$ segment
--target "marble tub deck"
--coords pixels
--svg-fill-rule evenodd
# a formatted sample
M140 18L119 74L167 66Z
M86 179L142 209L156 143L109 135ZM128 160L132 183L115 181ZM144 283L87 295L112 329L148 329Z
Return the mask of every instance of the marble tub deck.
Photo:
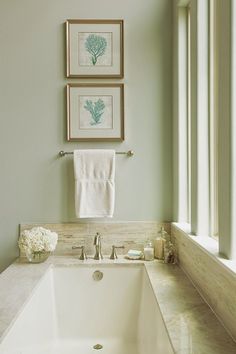
M0 276L0 343L13 324L15 319L22 309L24 305L28 300L33 290L48 269L52 266L76 266L106 264L138 264L143 263L150 280L175 352L179 354L236 354L236 344L229 335L209 307L204 301L183 272L177 265L167 265L157 261L150 262L136 261L129 261L122 258L114 261L107 259L100 261L96 261L89 259L83 262L74 257L57 257L50 257L45 263L39 264L29 264L23 259L19 259L5 270Z

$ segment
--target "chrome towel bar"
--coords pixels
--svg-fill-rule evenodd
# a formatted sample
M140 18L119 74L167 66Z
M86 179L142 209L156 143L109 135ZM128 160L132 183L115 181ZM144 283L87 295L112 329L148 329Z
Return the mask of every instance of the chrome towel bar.
M134 151L132 150L130 150L126 152L116 152L117 155L127 155L128 157L132 157L134 155ZM74 152L70 152L60 151L59 154L60 157L63 157L67 155L72 155L73 153Z

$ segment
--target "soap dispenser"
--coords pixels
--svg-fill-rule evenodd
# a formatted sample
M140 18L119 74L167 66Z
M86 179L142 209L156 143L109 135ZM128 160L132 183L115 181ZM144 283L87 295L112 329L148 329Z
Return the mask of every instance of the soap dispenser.
M166 247L170 240L170 238L168 234L164 229L164 227L161 227L161 229L158 233L157 237L154 242L154 246L155 258L159 259L160 260L164 260L164 252Z
M154 260L154 250L153 243L152 241L148 239L145 244L144 247L144 257L146 261L150 261Z

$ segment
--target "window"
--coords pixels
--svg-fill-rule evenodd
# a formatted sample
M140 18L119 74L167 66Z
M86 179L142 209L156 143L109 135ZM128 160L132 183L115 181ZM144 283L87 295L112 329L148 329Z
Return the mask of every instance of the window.
M177 137L174 142L175 179L179 182L174 185L177 190L176 194L178 211L175 213L178 223L188 222L192 235L201 236L198 240L204 244L218 245L220 254L230 259L236 259L236 116L236 1L194 0L176 0L175 12L174 17L176 21L174 36L178 62L175 57L175 69L178 73L176 85L174 81L174 104L179 108L174 110L174 133Z
M193 1L189 3L183 0L178 3L178 85L178 196L178 222L186 222L190 224L192 233L196 235L207 236L216 231L216 212L217 186L216 181L217 167L215 162L216 142L216 136L215 132L216 126L214 118L215 111L213 110L215 96L211 93L214 86L213 76L215 71L211 69L211 65L214 60L212 52L214 47L211 48L209 53L209 31L213 35L214 26L209 27L209 18L214 23L209 15L211 8L208 8L208 1L204 0Z

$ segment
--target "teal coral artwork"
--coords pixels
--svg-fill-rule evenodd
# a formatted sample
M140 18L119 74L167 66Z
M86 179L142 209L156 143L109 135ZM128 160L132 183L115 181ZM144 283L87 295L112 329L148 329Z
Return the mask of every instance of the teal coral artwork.
M109 95L79 95L79 114L78 119L80 129L96 130L109 129L113 129L113 96L108 94Z
M84 108L90 113L91 119L90 124L91 126L100 124L102 121L102 116L104 112L105 106L104 102L100 97L97 101L93 102L92 101L87 99L85 103Z
M67 85L67 141L118 141L124 140L124 84L108 83L78 83L80 84L71 83Z
M98 58L104 55L106 51L107 45L107 41L103 36L94 34L90 34L87 38L85 42L85 46L86 50L91 56L91 61L93 65L96 65Z
M66 21L66 74L68 78L106 78L123 78L124 74L124 55L123 51L124 45L124 35L123 20L119 20L105 19L101 20L97 19L71 19Z
M113 62L112 50L113 46L113 37L112 33L108 32L84 32L78 34L78 62L81 67L89 67L95 70L100 67L111 67Z

